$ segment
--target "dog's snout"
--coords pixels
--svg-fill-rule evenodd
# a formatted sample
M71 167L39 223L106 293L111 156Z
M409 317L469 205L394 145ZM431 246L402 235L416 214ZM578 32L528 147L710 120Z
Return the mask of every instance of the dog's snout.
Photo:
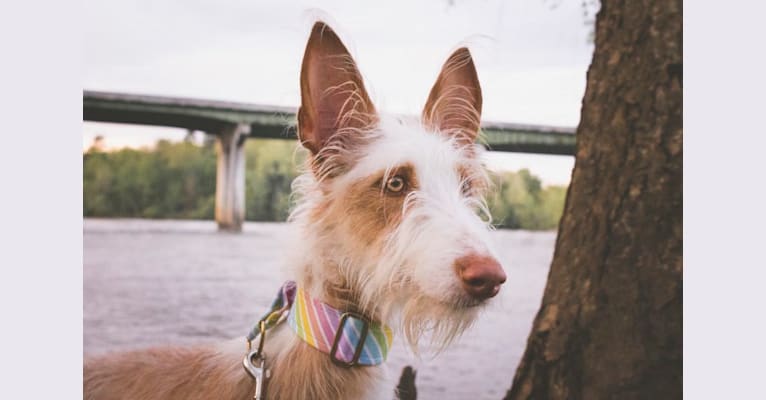
M499 291L501 286L506 280L506 275L502 267L497 260L492 257L475 254L470 254L456 260L456 265L457 271L464 289L470 296L478 300L484 300L495 296Z

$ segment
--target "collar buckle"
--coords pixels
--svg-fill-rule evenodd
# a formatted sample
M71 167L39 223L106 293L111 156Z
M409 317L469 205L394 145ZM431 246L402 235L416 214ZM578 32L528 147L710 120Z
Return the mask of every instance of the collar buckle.
M341 315L333 342L329 355L333 363L340 366L348 368L352 367L358 363L360 357L365 344L369 329L370 322L365 317L360 314L352 312L346 312ZM349 361L346 361L339 358L337 354L339 346L340 340L345 334L345 325L350 318L358 320L362 322L361 333L360 331L359 339L354 350L353 358Z

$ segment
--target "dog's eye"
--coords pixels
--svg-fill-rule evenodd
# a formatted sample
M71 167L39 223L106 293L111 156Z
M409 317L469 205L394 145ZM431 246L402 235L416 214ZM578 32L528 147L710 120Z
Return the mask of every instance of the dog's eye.
M406 182L404 178L398 175L397 175L388 179L386 183L386 191L393 193L399 193L403 191L406 185Z

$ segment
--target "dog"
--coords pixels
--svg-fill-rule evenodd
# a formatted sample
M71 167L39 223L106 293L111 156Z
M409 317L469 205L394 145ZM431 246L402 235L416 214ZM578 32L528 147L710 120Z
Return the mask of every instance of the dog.
M248 399L259 389L267 399L361 399L394 397L393 385L386 386L386 371L382 365L394 331L417 353L419 341L426 336L441 349L466 330L507 279L489 243L490 218L484 198L490 183L480 156L483 149L474 143L480 129L482 97L476 70L469 49L459 48L447 59L431 91L419 120L379 114L367 93L356 63L333 29L318 21L311 31L303 59L300 78L301 104L297 116L299 142L309 151L304 172L293 183L296 204L289 218L296 236L286 262L294 280L283 287L270 315L256 329L251 346L264 346L243 363L264 373L257 382L244 369L242 358L248 350L242 338L217 346L197 348L157 348L87 359L84 364L84 399Z

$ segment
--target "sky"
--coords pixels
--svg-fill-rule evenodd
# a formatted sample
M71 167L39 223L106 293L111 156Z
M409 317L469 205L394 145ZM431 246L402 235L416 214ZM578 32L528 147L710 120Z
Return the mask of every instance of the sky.
M587 37L591 28L586 24L581 0L470 0L376 1L164 0L86 1L87 25L84 29L85 89L290 106L298 106L300 64L309 30L318 17L328 22L347 45L365 78L367 89L380 112L418 115L445 59L459 46L468 45L474 58L483 92L483 120L575 127L579 121L580 107L593 48ZM187 133L181 129L83 122L83 149L88 147L96 135L103 135L106 148L149 146L159 138L181 140ZM547 184L568 184L574 157L491 152L486 157L492 169L530 169Z

